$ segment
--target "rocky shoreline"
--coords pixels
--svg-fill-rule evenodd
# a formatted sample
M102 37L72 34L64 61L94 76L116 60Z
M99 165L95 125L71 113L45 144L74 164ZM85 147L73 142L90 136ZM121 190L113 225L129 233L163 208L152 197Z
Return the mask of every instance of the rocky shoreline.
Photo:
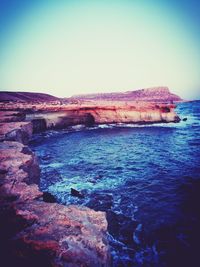
M12 122L11 115L7 116L8 122L5 122L5 113L1 112L1 117L4 122L1 123L0 164L0 211L1 215L0 228L1 235L0 246L0 257L5 266L40 266L110 266L110 257L109 248L106 235L107 227L106 217L104 212L96 212L88 208L73 206L66 206L55 203L51 203L45 202L44 193L40 191L38 186L40 173L39 166L36 156L26 145L32 134L33 128L31 122L16 122Z
M105 103L98 105L84 104L86 105L60 105L56 106L48 104L8 104L1 106L0 117L0 148L1 152L0 173L1 178L0 183L0 202L1 218L0 229L2 237L0 243L1 258L7 261L6 266L12 266L17 264L20 266L34 266L37 264L44 266L111 266L111 260L109 248L106 234L107 230L107 224L105 212L97 212L86 207L68 206L47 202L43 192L40 191L38 186L40 173L39 166L36 156L27 145L33 133L50 129L58 129L79 124L83 124L87 126L104 123L142 123L165 122L177 122L180 120L174 110L175 105L165 105L137 103L131 104L121 103L117 105Z

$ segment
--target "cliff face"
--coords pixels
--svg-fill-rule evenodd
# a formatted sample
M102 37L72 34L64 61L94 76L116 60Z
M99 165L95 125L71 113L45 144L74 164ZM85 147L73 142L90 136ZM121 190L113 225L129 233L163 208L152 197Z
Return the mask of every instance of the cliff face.
M30 122L9 122L5 123L0 123L0 140L18 141L18 142L22 143L27 144L29 140L32 135L33 130L32 123Z
M11 118L8 118L9 123L1 123L2 137L2 142L0 142L0 237L0 257L5 266L56 266L91 266L110 266L110 259L109 248L106 235L107 227L106 217L104 212L96 212L88 208L83 208L75 206L65 206L55 203L47 203L45 196L38 188L40 171L37 159L34 153L28 147L23 144L24 140L22 133L26 133L25 138L25 142L31 135L32 126L30 129L31 122L10 122ZM10 134L19 130L19 134L15 134L11 136L12 141L5 141L10 139Z
M36 112L27 114L27 120L32 121L33 125L33 130L36 132L47 129L57 128L57 129L75 125L82 124L88 126L92 126L96 124L126 123L140 123L177 122L180 120L175 111L175 105L160 105L148 103L143 103L132 105L117 102L113 104L105 102L93 105L89 104L77 105L69 105L65 108L61 107L61 109L56 111L52 108L39 108Z
M0 123L6 121L9 123L2 124L0 132L0 139L4 138L7 140L17 140L26 144L29 137L32 133L32 127L34 132L39 132L48 129L52 129L67 128L65 127L81 124L88 126L92 126L96 124L127 123L144 123L173 122L177 122L180 120L175 111L175 105L171 104L159 104L143 102L132 102L128 103L123 101L93 101L88 103L87 102L80 104L54 105L46 103L38 104L5 104L1 107L5 110L16 109L22 110L18 113L21 114L23 111L26 116L26 122L15 122L15 130L12 130L13 122L9 121L18 118L14 111L3 111L0 114ZM8 115L2 115L4 112ZM31 121L31 124L27 123ZM27 132L26 129L30 129Z
M167 122L176 122L178 121L178 117L174 110L175 106L171 105L169 106L147 105L139 106L123 105L125 106L114 107L110 106L106 107L88 108L85 111L84 108L80 110L80 114L88 113L89 114L94 118L94 122L98 124L111 123L144 123Z

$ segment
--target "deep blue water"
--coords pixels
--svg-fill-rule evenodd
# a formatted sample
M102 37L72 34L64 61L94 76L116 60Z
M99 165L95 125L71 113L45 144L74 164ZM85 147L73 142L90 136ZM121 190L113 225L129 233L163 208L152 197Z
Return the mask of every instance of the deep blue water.
M178 267L186 266L190 267L200 266L200 123L200 101L178 104L177 112L181 118L187 117L187 121L177 123L149 125L150 126L119 125L103 126L94 128L66 130L58 132L53 131L34 136L31 145L39 157L42 171L40 189L51 192L56 198L58 202L84 205L107 213L109 237L112 252L113 266L164 266L169 267L174 266ZM85 197L80 199L70 195L71 187L79 190Z

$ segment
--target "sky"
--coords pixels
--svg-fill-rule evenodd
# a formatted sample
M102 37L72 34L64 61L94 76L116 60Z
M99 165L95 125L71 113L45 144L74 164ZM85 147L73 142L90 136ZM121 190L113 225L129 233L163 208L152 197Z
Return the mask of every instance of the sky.
M171 91L186 99L200 99L200 1L188 0L66 0L0 0L0 90L42 92L64 97L83 93L127 91L157 86L168 86Z

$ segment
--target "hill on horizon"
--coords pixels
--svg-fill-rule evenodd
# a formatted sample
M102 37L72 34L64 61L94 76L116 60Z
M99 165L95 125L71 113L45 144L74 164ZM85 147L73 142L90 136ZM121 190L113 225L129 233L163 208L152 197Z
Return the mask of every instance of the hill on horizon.
M20 92L0 91L0 102L7 102L11 101L16 102L43 102L60 101L64 103L67 103L75 100L80 101L135 101L160 102L164 102L183 101L178 95L171 93L168 87L153 87L149 88L123 92L99 93L76 95L71 97L61 98L53 96L49 94L44 93L26 92Z
M85 94L72 96L73 99L84 100L96 100L103 101L107 100L114 101L148 101L148 102L152 101L156 102L160 102L167 101L165 102L176 101L182 101L182 98L175 94L171 93L168 87L167 87L161 86L163 87L156 87L140 89L131 91L123 92L103 93Z
M1 91L0 94L0 102L8 101L31 102L47 102L59 100L60 98L53 96L49 94L44 93L26 92L15 92L5 91Z

